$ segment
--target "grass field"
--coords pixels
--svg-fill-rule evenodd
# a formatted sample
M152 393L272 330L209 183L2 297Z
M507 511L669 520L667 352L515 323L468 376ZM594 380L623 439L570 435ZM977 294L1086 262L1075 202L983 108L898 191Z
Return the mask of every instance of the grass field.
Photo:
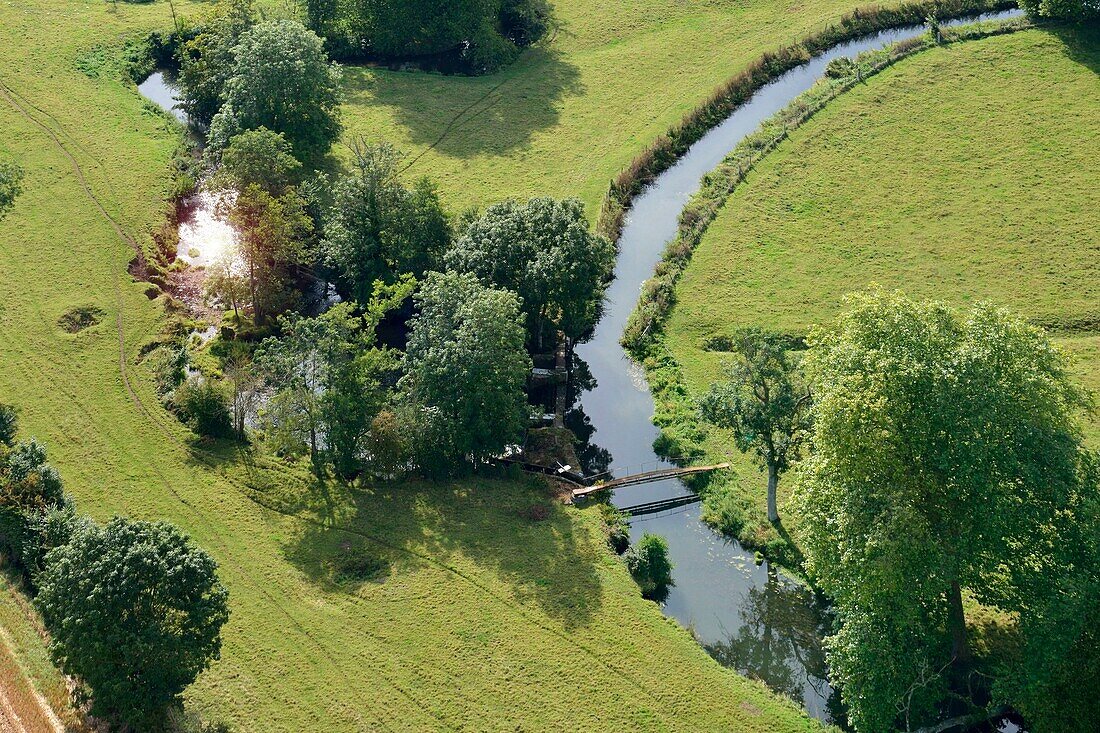
M1096 185L1100 169L1100 35L1051 30L1031 30L930 50L903 61L832 102L765 159L735 191L708 230L677 286L676 298L663 341L682 368L689 390L699 392L718 376L722 354L703 351L703 339L747 325L761 325L801 334L833 320L846 293L877 283L922 298L937 298L959 307L986 299L1048 326L1073 357L1080 382L1100 390L1100 189ZM708 444L713 453L731 452L740 469L737 487L761 506L765 482L754 466L716 433ZM1086 423L1090 443L1100 446L1100 422Z
M466 78L372 69L345 69L347 138L388 139L408 154L409 175L428 175L437 182L452 210L530 195L580 196L594 220L609 180L637 154L723 83L764 52L789 44L861 4L852 0L701 0L563 0L553 4L560 28L553 40L527 52L516 64L491 77Z
M0 4L0 154L14 157L27 171L26 190L0 228L0 400L21 406L24 431L43 440L81 508L102 520L114 514L175 521L216 557L231 595L232 618L224 631L223 657L187 694L193 709L247 731L468 729L477 730L671 730L807 731L819 728L789 702L715 664L688 634L641 597L622 564L605 550L595 515L555 508L543 523L524 518L531 505L546 500L541 489L522 482L479 480L448 486L413 485L361 492L310 483L304 470L265 464L228 448L218 451L192 444L190 434L159 407L139 350L164 328L163 308L126 275L127 262L159 224L169 186L167 165L179 133L104 61L126 37L170 24L168 5L34 0ZM338 582L341 557L366 556L388 565L385 579L361 583ZM62 330L56 319L73 306L97 306L107 312L104 322L73 335ZM18 654L41 665L41 641L12 631ZM19 608L0 596L0 621L7 629ZM176 1L177 9L194 12L197 5ZM447 186L458 190L457 169Z

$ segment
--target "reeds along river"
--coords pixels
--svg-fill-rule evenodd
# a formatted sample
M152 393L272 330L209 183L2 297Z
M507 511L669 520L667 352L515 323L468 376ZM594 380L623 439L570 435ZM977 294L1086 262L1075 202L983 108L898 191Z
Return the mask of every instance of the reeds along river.
M752 98L690 148L687 153L634 200L619 241L620 252L603 316L591 340L576 348L577 371L584 375L567 423L585 443L580 453L589 466L624 473L673 465L656 454L652 447L659 430L650 422L655 408L641 369L628 358L618 342L644 281L651 276L668 242L676 235L678 216L704 176L760 124L812 86L832 59L855 55L924 33L924 26L911 26L878 33L839 45L790 71L758 91ZM753 555L736 542L718 536L699 520L699 506L695 504L633 520L631 531L637 538L644 530L662 535L669 541L675 582L662 606L665 613L689 628L707 651L722 664L760 680L803 704L809 714L826 721L835 720L837 701L828 681L821 641L829 621L808 590L784 576L766 562L757 567ZM200 199L183 226L190 226L187 246L203 256L216 245L214 201ZM613 499L619 507L690 494L690 490L677 480L624 488ZM184 121L170 77L157 73L139 87L143 94ZM943 25L1014 17L1019 10L956 20ZM997 730L1014 733L1020 728L1004 721Z

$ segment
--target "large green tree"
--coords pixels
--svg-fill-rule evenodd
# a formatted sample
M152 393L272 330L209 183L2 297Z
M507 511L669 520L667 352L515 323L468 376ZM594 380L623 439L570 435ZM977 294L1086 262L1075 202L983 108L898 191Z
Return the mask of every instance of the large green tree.
M525 203L506 201L489 208L481 218L473 222L444 258L449 270L474 274L483 284L508 289L519 295L532 339L540 347L549 327L561 330L568 339L578 339L598 321L604 292L614 266L615 247L607 238L590 232L581 201L574 199L534 198Z
M47 553L44 570L36 577L40 589L35 602L51 635L51 656L64 672L79 680L91 697L91 712L124 728L148 730L161 724L166 708L178 702L180 694L220 653L220 631L229 615L227 591L218 580L215 561L172 525L115 518L103 527L90 527L76 534L70 542Z
M331 271L338 290L347 297L364 303L370 298L376 281L394 282L405 273L420 278L427 271L437 269L452 238L450 221L430 181L422 177L411 190L398 179L399 153L389 144L370 145L360 141L353 146L354 164L352 172L335 182L332 204L326 212L322 245L323 260Z
M251 130L246 130L231 138L221 156L221 163L214 177L215 186L222 189L242 190L251 185L256 185L268 194L275 197L285 194L295 181L301 169L301 164L293 155L292 149L284 135L262 127Z
M524 331L517 298L513 293L483 286L471 275L430 273L416 297L420 312L413 320L405 360L406 374L402 381L409 398L424 421L417 437L420 455L437 455L437 467L447 468L466 460L478 461L499 454L507 445L520 441L529 415L524 391L532 364L524 346Z
M182 45L178 53L180 65L180 82L183 94L182 106L192 120L207 126L221 107L235 66L234 49L245 32L254 25L256 19L251 0L218 0L200 23L200 30L194 37Z
M316 318L304 318L293 313L280 318L282 336L265 340L256 352L255 361L259 373L274 394L261 413L261 425L269 445L279 452L293 454L307 450L318 472L330 461L340 476L351 477L363 466L371 423L385 403L389 392L382 382L385 375L396 368L396 358L392 351L375 346L375 328L385 313L403 302L412 291L414 280L407 278L394 286L379 286L362 315L356 314L352 303L340 303Z
M735 443L742 452L753 451L768 474L767 495L768 520L778 522L777 493L779 478L797 458L811 426L812 394L799 373L797 361L789 352L790 338L780 333L752 328L739 331L733 339L733 358L723 365L726 379L713 385L699 403L704 419L732 432Z
M965 588L979 601L1011 610L1019 607L1018 591L1026 583L1038 583L1059 564L1051 549L1061 542L1059 530L1072 516L1082 490L1082 452L1074 415L1083 400L1067 374L1065 359L1043 332L991 306L978 306L963 319L941 303L915 303L898 294L876 291L852 297L834 329L814 335L807 363L815 388L815 452L801 465L792 504L808 573L835 602L841 627L828 641L831 674L840 686L854 726L862 733L890 730L897 720L912 725L944 691L949 671L969 658L962 592Z
M243 131L263 127L285 136L297 159L307 164L318 164L339 136L339 68L329 62L319 37L295 20L274 20L260 23L246 30L233 50L234 62L231 76L225 86L222 106L211 122L208 142L213 151L223 150L234 136Z
M236 230L238 238L237 252L240 256L243 274L231 263L227 264L230 277L247 277L249 295L256 323L262 325L272 316L292 306L296 297L290 281L296 267L310 262L309 238L314 224L306 211L304 201L292 187L280 196L273 196L257 184L249 184L232 196L223 198L221 206ZM239 283L232 286L233 295L238 295L236 288Z

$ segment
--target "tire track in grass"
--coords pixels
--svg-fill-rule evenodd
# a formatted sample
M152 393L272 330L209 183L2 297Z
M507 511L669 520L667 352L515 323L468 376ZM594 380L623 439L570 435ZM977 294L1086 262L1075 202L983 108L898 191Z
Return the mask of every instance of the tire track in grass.
M257 500L230 478L219 472L220 477L235 488L247 499L259 506L286 517L326 529L334 529L366 540L401 554L407 554L454 575L473 586L485 596L508 608L522 620L558 638L591 659L614 675L629 682L632 687L655 703L659 702L654 693L625 670L612 664L596 651L531 615L523 605L496 592L467 572L424 553L400 546L374 535L349 527L333 525L294 512L286 512ZM153 414L134 389L128 376L122 315L122 293L117 274L113 285L117 295L116 324L119 348L119 370L125 388L135 406L166 438L210 468L215 468L216 464L211 455L190 446ZM142 252L136 241L106 209L91 189L80 163L50 127L33 116L16 99L16 95L6 83L0 80L0 93L17 111L47 134L69 161L85 194L115 231L118 237L137 253ZM255 589L287 618L297 631L311 641L339 671L346 682L349 678L329 649L320 642L235 560L230 561L242 576L248 578ZM172 486L160 468L149 461L148 465L171 495L190 509L209 531L211 527L207 518ZM460 118L511 80L505 79L454 117L437 141L409 164L406 169L445 138L447 133ZM422 711L428 712L412 694L388 680L389 684ZM445 720L433 712L428 713L445 725ZM233 558L233 552L224 552L226 557ZM214 538L218 533L208 532Z
M90 188L81 165L52 129L29 113L27 109L17 101L10 87L0 80L0 94L25 118L47 134L68 160L83 190L99 212L110 224L120 239L131 246L136 252L140 252L139 246L106 209ZM117 273L114 280L117 303L115 323L118 336L120 375L125 388L135 406L159 431L173 442L187 450L186 444L176 436L159 420L152 413L134 389L129 378L125 353L125 339L122 318L123 299ZM282 613L296 630L317 647L328 661L339 668L344 682L349 681L349 677L330 650L321 643L254 578L234 558L234 553L224 551L224 556L230 558L233 566L271 605ZM150 461L145 464L175 499L190 509L195 518L204 526L212 537L217 538L207 518L188 500L177 491L158 466ZM223 551L228 548L219 541Z

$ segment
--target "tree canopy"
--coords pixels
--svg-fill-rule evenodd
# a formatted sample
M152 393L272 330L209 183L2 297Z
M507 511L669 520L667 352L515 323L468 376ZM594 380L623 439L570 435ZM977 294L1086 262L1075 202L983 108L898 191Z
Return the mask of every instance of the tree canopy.
M232 51L234 60L231 73L222 94L223 104L211 123L208 141L213 150L224 150L234 136L243 131L264 127L274 132L283 134L300 162L313 163L320 160L339 136L339 69L329 62L319 37L295 20L273 20L259 23L245 31Z
M946 669L969 658L961 591L965 588L979 601L1009 610L1021 609L1029 589L1040 588L1057 575L1059 535L1084 493L1081 439L1074 419L1083 398L1067 376L1065 359L1041 331L991 306L978 306L963 319L940 303L915 303L898 294L874 291L851 298L835 329L815 334L807 363L815 387L815 452L801 464L792 504L799 517L797 532L810 576L835 600L841 627L827 642L832 678L839 683L854 726L860 733L892 729L895 720L914 725L947 688Z
M437 458L436 465L443 469L468 459L479 460L501 453L505 446L520 440L527 424L528 410L524 391L532 364L523 344L525 336L517 297L513 293L483 286L471 275L430 273L416 297L420 312L413 320L405 360L404 386L420 420L418 440L426 453Z
M389 144L370 145L360 142L354 146L355 164L351 173L337 180L333 188L333 203L326 212L322 248L323 261L331 271L338 290L345 296L364 303L370 298L376 281L394 282L405 273L420 278L427 271L437 269L452 238L451 223L432 184L422 177L411 190L397 179L400 154Z
M1096 0L1021 0L1020 5L1030 16L1076 21L1089 22L1100 21L1100 1Z
M115 518L103 527L88 527L46 556L46 569L37 576L39 592L34 602L51 633L51 656L64 672L78 679L90 691L92 714L138 730L155 727L162 719L165 708L177 702L182 691L221 653L220 629L228 619L228 593L217 578L215 561L172 525Z
M799 372L796 360L788 351L791 339L780 333L751 328L738 332L733 340L733 358L723 365L726 381L714 384L699 403L703 417L714 424L732 431L735 443L741 452L754 451L768 474L767 504L769 521L778 522L777 487L780 474L786 472L797 457L811 427L812 395Z
M528 328L535 343L540 346L548 326L559 328L568 338L575 340L592 328L598 319L606 284L614 267L615 247L608 239L589 230L582 203L576 199L534 198L525 203L506 201L490 207L481 218L471 223L464 234L445 255L448 270L474 274L483 284L512 290L520 297Z
M467 70L478 73L492 71L515 58L519 48L535 42L545 34L550 25L550 7L546 0L371 0L364 2L352 0L306 0L306 18L311 28L327 38L334 53L339 57L354 58L369 56L385 58L417 57L450 54Z
M231 138L221 156L221 164L215 176L215 182L219 188L242 190L254 184L272 197L282 196L294 182L302 167L300 162L294 157L292 149L285 136L261 126L253 130L246 130Z
M180 65L180 82L183 92L182 106L190 118L207 126L221 107L225 97L228 84L234 72L234 49L243 34L254 25L256 19L251 0L218 0L202 22L199 33L182 45L178 54Z
M415 285L410 277L393 286L378 285L362 316L354 314L355 304L341 302L316 318L304 318L293 313L280 318L282 336L263 341L256 354L256 366L272 393L272 398L261 412L261 421L267 442L277 453L294 454L307 450L317 469L329 461L343 478L353 476L363 465L371 424L387 400L390 391L382 384L386 374L396 369L398 359L389 349L375 347L375 329L384 314L407 299Z

